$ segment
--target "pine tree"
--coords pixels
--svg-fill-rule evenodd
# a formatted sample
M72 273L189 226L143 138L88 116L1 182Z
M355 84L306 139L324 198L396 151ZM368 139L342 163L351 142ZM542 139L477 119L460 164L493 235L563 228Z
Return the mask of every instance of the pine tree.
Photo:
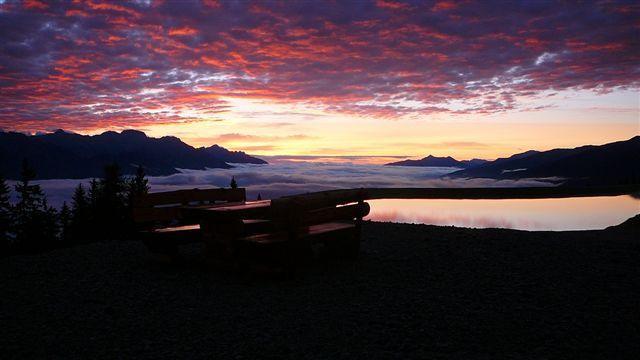
M43 195L42 206L42 214L41 212L42 219L41 235L40 235L44 242L43 247L44 250L59 247L63 245L60 237L61 229L58 211L53 206L49 206L46 196Z
M89 201L88 204L92 211L95 211L99 199L101 195L101 189L100 184L97 179L92 179L90 182L88 198Z
M23 215L20 213L32 213L41 207L44 195L39 185L31 185L30 182L35 179L36 175L35 171L30 166L27 160L25 159L22 164L22 168L20 181L15 185L15 189L18 194L18 202L16 206L16 212L18 216Z
M87 228L93 228L98 226L98 205L102 192L101 186L99 181L93 178L90 182L88 194L87 198L88 202L86 224ZM87 241L90 239L83 239L83 241Z
M100 181L101 193L100 200L105 201L111 206L116 207L123 204L123 194L126 188L125 186L125 182L120 172L119 166L115 163L107 165L104 170L104 176Z
M79 184L76 188L72 197L71 210L71 216L69 228L69 232L67 238L71 245L88 241L88 230L91 224L91 210L89 198L82 184Z
M230 184L230 188L235 189L239 188L238 187L238 185L235 179L235 177L232 177Z
M138 166L135 176L130 181L128 185L128 203L131 208L135 198L141 196L146 195L150 189L148 184L148 180L146 179L146 175L142 166Z
M259 201L262 200L261 194L259 193L257 197L258 202Z
M10 189L4 178L0 176L0 256L8 255L10 244L10 233L12 229L13 219L13 209L9 200L10 196Z
M35 252L53 248L56 244L56 237L57 233L56 224L56 211L47 204L46 198L39 185L33 185L30 183L36 176L35 170L31 168L26 158L23 162L20 182L16 184L15 189L18 195L18 201L15 207L15 222L16 244L19 249L24 252Z
M71 211L69 207L66 202L63 202L63 205L59 213L59 221L60 231L59 238L64 246L68 246L72 244L71 237L71 228L72 218Z
M82 215L86 215L86 213L89 207L89 201L86 193L82 184L78 184L76 188L72 197L72 208L71 206L72 217L78 217Z
M95 221L98 226L101 235L111 238L117 237L123 233L123 230L127 229L128 224L127 217L128 212L125 205L126 201L126 183L121 175L119 166L115 163L105 167L104 177L99 181L99 192L96 201Z

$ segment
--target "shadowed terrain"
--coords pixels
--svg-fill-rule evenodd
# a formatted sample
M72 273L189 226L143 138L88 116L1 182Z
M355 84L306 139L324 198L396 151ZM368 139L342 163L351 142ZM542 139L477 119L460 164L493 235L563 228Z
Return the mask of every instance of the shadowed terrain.
M564 357L587 358L631 358L638 350L637 290L640 286L639 216L623 225L604 231L559 232L529 232L493 229L476 230L460 228L366 222L361 257L355 264L319 262L288 280L259 279L202 270L197 261L178 269L168 269L148 261L144 247L139 242L98 243L32 256L18 256L0 260L0 276L4 289L0 302L0 347L16 358L33 357L196 357L251 358L257 355L269 358L379 358L400 357L531 358ZM199 249L191 248L194 258Z

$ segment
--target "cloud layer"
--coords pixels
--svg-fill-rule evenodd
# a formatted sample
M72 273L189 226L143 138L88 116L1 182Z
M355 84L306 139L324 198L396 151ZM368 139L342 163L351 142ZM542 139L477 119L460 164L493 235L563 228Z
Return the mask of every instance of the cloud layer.
M412 116L437 112L462 113L489 113L513 110L530 110L522 99L568 89L588 89L605 92L620 88L637 88L640 80L639 6L631 1L573 3L481 1L396 2L391 0L335 2L153 1L111 2L85 1L62 1L54 3L32 0L20 2L1 1L0 9L0 128L34 131L55 128L86 130L117 126L128 127L219 119L228 109L227 97L267 99L276 102L302 102L326 111L378 117Z
M549 186L546 182L535 180L504 180L498 181L490 179L447 179L439 177L459 169L453 168L396 167L377 165L346 163L285 161L281 160L268 165L236 164L234 169L184 170L180 173L163 177L148 177L152 192L197 188L228 187L233 176L241 187L247 188L247 199L255 199L259 193L265 199L295 194L335 189L370 187L440 187ZM42 186L53 205L60 206L63 201L68 201L78 183L88 183L89 180L43 180L35 182Z
M253 200L260 194L264 198L273 198L285 195L341 188L374 187L466 187L515 186L545 186L549 184L538 180L502 181L487 179L448 179L439 177L455 168L434 168L394 167L345 163L316 163L280 160L268 165L239 165L235 169L185 170L181 173L165 177L150 177L150 185L153 192L195 188L228 187L232 175L236 178L240 186L247 188L248 199ZM617 224L638 213L638 200L626 196L586 198L531 200L371 200L372 209L369 218L378 221L421 223L475 227L500 227L537 230L595 229ZM47 194L50 204L59 208L64 201L69 201L78 182L87 184L89 180L37 180Z

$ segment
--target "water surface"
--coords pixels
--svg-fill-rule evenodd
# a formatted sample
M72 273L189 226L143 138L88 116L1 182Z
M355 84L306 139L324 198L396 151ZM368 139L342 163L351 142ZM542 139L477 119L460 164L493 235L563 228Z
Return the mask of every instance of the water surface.
M439 225L449 225L478 228L507 228L525 230L583 230L600 229L620 223L640 212L640 200L631 196L589 197L554 199L473 200L392 199L370 200L371 210L368 220Z

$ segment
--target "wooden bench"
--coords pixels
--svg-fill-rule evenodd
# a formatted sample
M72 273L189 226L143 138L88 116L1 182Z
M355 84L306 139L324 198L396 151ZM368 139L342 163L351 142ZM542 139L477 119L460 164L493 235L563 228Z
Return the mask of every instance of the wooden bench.
M269 231L265 231L247 235L235 239L235 252L240 259L255 262L273 262L287 266L295 266L309 259L318 245L332 255L347 259L354 259L358 255L360 247L362 218L369 214L370 208L369 204L365 202L360 191L356 190L336 196L332 194L309 194L286 197L272 200L268 218L270 225Z
M202 241L202 233L198 219L185 216L184 208L188 206L204 206L209 207L227 205L234 203L242 203L247 199L244 187L236 189L200 189L182 190L167 192L151 193L134 200L133 219L143 242L152 253L167 257L172 261L179 261L178 245Z

